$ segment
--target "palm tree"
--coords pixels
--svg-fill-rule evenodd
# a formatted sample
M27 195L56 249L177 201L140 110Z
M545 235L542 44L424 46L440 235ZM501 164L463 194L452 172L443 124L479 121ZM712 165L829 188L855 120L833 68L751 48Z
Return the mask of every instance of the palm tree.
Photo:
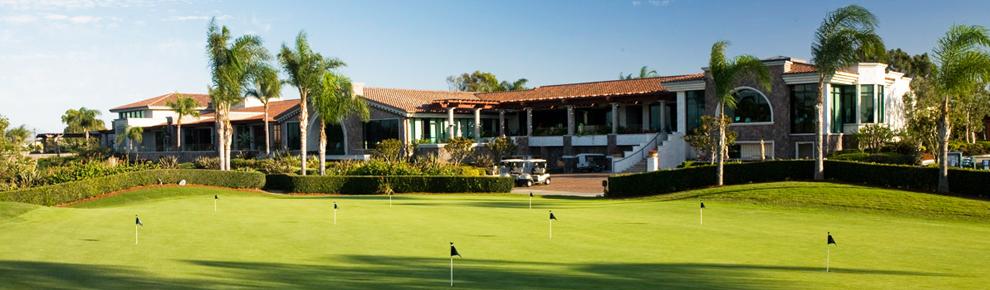
M128 151L131 151L135 153L135 160L137 160L139 155L139 150L134 150L135 144L138 144L138 149L140 149L140 143L143 142L143 127L127 127L123 133L116 136L116 143L122 146L125 142L127 143Z
M953 100L972 94L981 89L990 79L990 33L985 27L975 26L954 25L939 41L934 51L936 62L933 78L936 92L942 97L938 126L939 144L939 164L940 168L938 181L937 192L944 193L949 192L948 173L948 146L951 133L950 104Z
M61 117L63 123L67 125L65 132L68 133L84 133L85 139L88 145L90 134L88 133L92 130L101 130L106 129L103 120L97 118L101 113L97 110L88 109L84 107L77 109L68 109Z
M327 140L326 130L327 124L340 124L350 115L355 114L364 121L368 121L370 114L367 105L359 96L355 96L350 79L346 77L330 71L326 71L323 76L319 93L313 96L313 103L315 110L319 116L320 126L319 156L320 162L319 175L325 175L325 160Z
M177 114L176 123L176 149L180 151L182 150L181 135L181 129L183 116L199 117L200 113L198 109L199 105L194 99L187 97L176 92L177 98L173 101L168 102L167 105Z
M619 78L621 80L629 80L638 78L642 78L655 77L659 76L656 70L652 70L647 66L642 66L639 73L638 77L634 77L630 72L630 74L626 74L620 73Z
M499 85L502 91L513 91L524 90L528 89L526 86L528 80L524 78L521 78L511 83L507 81L502 81Z
M823 107L827 83L838 69L855 65L865 56L874 56L884 54L884 47L882 41L875 31L877 21L875 16L863 7L856 5L850 5L828 13L816 32L812 50L813 61L818 71L818 94L815 107L817 118L815 168L814 177L817 181L824 179L824 122L825 114Z
M229 116L231 106L241 101L249 80L249 70L259 62L269 59L268 53L262 45L259 37L251 35L244 35L232 40L230 30L225 26L221 28L216 25L216 21L212 18L208 30L207 49L212 77L212 85L208 88L215 114L215 121L219 143L218 148L218 153L220 157L220 170L230 170L230 155L233 131Z
M310 95L318 93L321 86L321 80L323 73L345 65L345 63L335 58L325 58L311 49L308 43L305 32L301 31L297 36L294 51L284 43L278 57L284 69L289 76L287 82L297 88L300 96L299 115L300 143L302 175L306 175L307 169L307 142L308 110L307 103Z
M716 99L718 103L717 108L718 133L717 176L717 186L723 185L724 175L724 166L726 147L726 127L729 122L725 115L725 108L736 109L736 100L733 90L733 85L747 77L753 77L766 90L771 90L769 72L760 59L750 55L740 55L730 60L725 57L725 49L729 42L725 41L719 41L713 44L711 51L709 69L711 80L713 84Z
M247 90L247 95L257 98L264 106L264 117L265 151L266 155L270 155L270 136L268 123L269 117L269 105L271 100L280 98L282 80L280 80L277 71L269 65L265 64L254 69L252 76L256 88Z

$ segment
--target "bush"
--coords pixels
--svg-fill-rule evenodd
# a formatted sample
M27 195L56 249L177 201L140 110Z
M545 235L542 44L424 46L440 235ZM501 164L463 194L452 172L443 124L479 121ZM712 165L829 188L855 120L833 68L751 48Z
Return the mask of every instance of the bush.
M185 180L190 184L210 185L237 188L262 188L265 183L265 175L255 172L175 169L158 169L151 170L128 172L120 174L58 184L4 192L0 192L0 200L5 201L22 202L50 206L68 203L91 197L138 186L153 185L161 183L168 184L176 184L181 180Z
M920 191L934 192L937 187L938 168L828 160L824 162L826 179L838 182ZM713 186L715 182L715 166L703 166L683 169L667 170L639 174L610 176L609 181L609 191L606 197L617 198L653 195ZM813 160L797 160L795 161L772 161L755 163L727 164L725 168L725 185L796 180L813 180ZM987 187L990 183L990 172L964 169L950 169L949 176L950 190L953 194L970 197L983 198L990 197Z
M201 156L196 158L193 162L197 169L208 169L217 170L220 168L220 164L219 157L211 157Z
M404 158L405 145L399 139L385 139L376 145L375 149L372 153L372 157L375 159L384 161L390 163L402 162Z
M854 161L863 162L889 164L913 165L920 163L920 154L904 154L892 152L873 153L857 152L844 152L829 157L830 160Z
M417 168L407 163L391 163L380 160L371 160L366 162L362 165L347 172L347 175L361 175L365 176L372 175L419 175L423 173Z
M667 170L638 174L609 176L609 190L606 197L626 197L641 196L674 192L716 185L716 165L702 165L683 169ZM724 165L724 183L727 185L792 180L809 180L813 178L813 161L807 160L796 160L792 161L772 161L752 163L729 163Z
M506 177L490 177L482 176L476 177L456 176L319 176L278 175L268 175L265 188L300 193L330 193L353 194L375 194L380 192L385 183L396 193L422 192L439 193L453 193L484 192L503 193L511 191L513 184L512 178Z

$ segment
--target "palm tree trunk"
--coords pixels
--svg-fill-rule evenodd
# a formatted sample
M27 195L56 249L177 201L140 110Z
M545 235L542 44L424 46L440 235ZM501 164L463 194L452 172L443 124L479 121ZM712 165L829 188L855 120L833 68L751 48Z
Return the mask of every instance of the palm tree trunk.
M269 117L269 106L268 102L265 102L264 107L264 122L263 122L265 138L265 148L266 156L270 156L270 141L271 137L269 131L269 125L268 121Z
M825 126L824 128L825 113L823 110L824 98L826 85L824 76L819 76L819 84L817 100L815 106L817 122L816 121L815 157L814 180L824 180L824 136Z
M229 106L225 107L224 122L226 127L225 130L226 139L225 146L225 166L226 170L231 170L231 158L233 130L232 126L229 119Z
M176 140L176 150L178 151L182 151L181 140L181 118L177 120Z
M226 157L225 150L226 147L224 145L226 141L225 137L226 133L224 124L221 116L223 112L222 110L223 104L218 104L214 114L216 130L216 147L219 156L218 159L218 163L219 170L226 170L224 161Z
M307 171L307 130L308 112L306 104L307 104L307 94L304 92L300 92L300 113L299 117L300 139L301 169L301 175L306 175Z
M319 172L320 176L325 175L325 171L326 159L325 161L326 153L326 146L327 142L326 129L326 122L321 121L320 129L319 154L319 168L320 166Z
M939 172L937 190L938 193L948 193L950 189L948 178L948 159L949 139L951 127L949 115L949 97L945 96L943 100L939 125L939 136L940 140L939 149Z
M724 103L719 103L719 111L717 117L719 131L718 134L718 142L717 169L717 175L716 186L720 186L724 185L724 174L725 148L726 144L725 131L725 122L723 121L724 115Z

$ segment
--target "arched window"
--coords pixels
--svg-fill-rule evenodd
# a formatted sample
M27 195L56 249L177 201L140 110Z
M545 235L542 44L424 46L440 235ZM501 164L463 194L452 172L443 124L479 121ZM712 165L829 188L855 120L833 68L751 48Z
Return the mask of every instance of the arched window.
M726 113L733 123L767 123L772 122L773 114L771 106L765 95L755 89L745 87L734 90L733 94L736 99L736 106L735 110L726 108Z

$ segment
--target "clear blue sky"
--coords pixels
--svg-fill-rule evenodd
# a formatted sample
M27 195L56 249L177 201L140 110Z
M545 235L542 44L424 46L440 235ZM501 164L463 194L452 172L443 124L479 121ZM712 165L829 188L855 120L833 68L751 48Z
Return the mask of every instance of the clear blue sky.
M341 58L349 64L342 72L369 86L432 89L447 89L446 76L474 70L490 71L505 79L527 78L535 85L614 79L621 72L635 72L645 64L665 75L696 72L706 65L709 47L715 40L730 40L729 54L751 54L761 57L784 55L808 59L813 32L826 12L857 1L707 1L673 0L577 1L356 1L352 2L214 1L80 0L56 1L0 0L0 112L16 125L25 124L42 132L61 131L60 116L67 109L83 106L101 110L107 122L115 117L105 110L114 106L174 91L204 92L210 80L203 46L208 18L215 16L237 35L249 33L261 36L271 51L292 40L301 29L308 33L313 47L323 54ZM911 53L927 52L951 24L976 24L990 26L990 1L868 1L861 3L880 18L879 32L889 48L900 47ZM285 97L296 98L293 88L286 89Z

